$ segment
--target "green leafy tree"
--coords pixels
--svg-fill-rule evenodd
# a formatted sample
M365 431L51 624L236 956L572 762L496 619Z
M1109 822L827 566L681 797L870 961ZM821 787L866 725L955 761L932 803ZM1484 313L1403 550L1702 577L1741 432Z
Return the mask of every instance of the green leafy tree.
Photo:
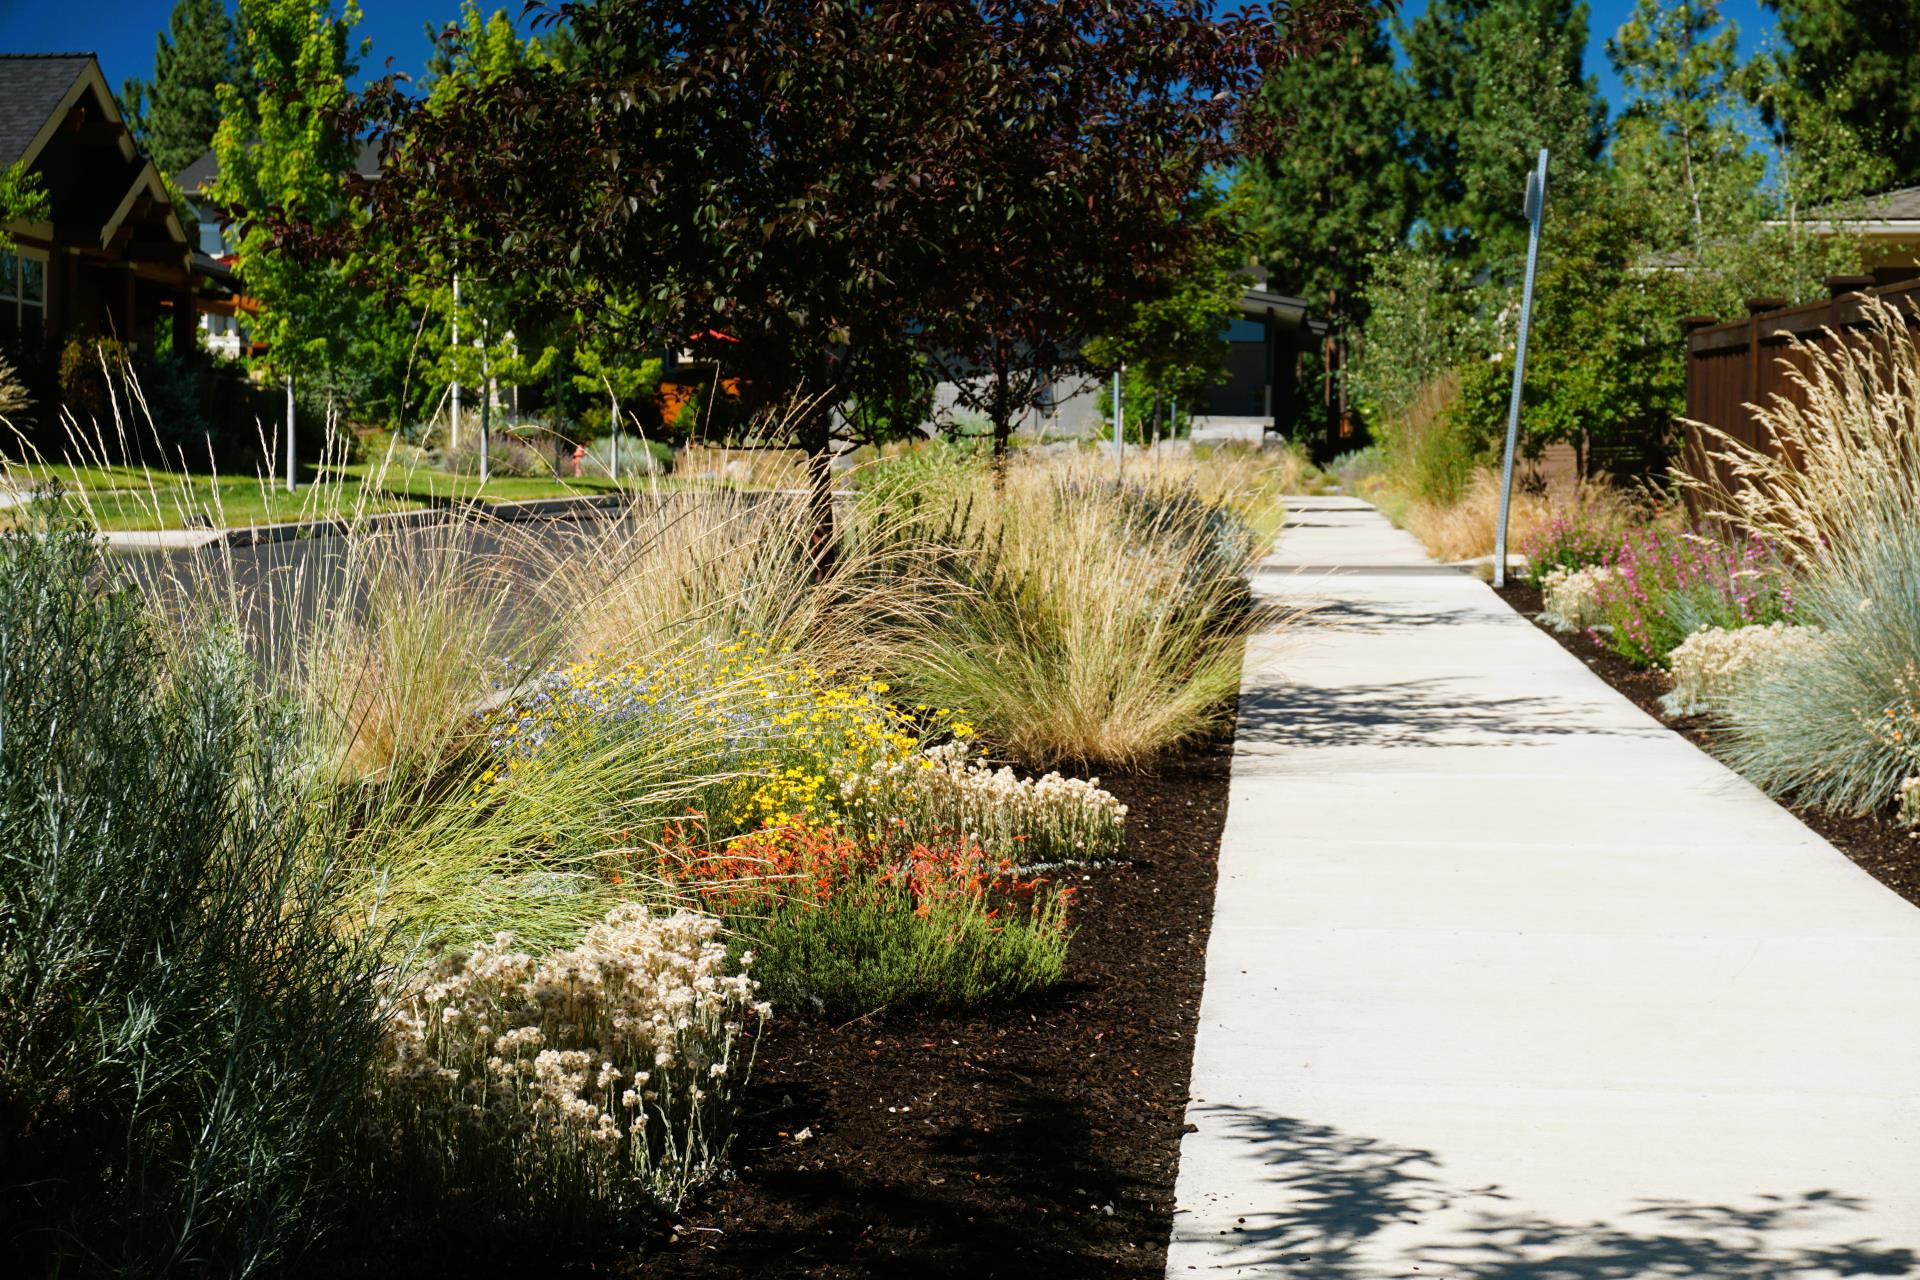
M1428 387L1454 371L1465 353L1484 351L1486 344L1468 271L1423 244L1403 244L1374 256L1369 265L1369 316L1349 374L1351 394L1364 416L1387 423L1406 417Z
M1278 33L1269 19L1149 1L879 6L787 0L604 0L555 6L580 48L579 57L522 69L459 95L459 110L434 109L384 85L369 93L368 127L390 139L382 181L369 194L387 234L416 258L435 255L530 284L554 307L605 321L627 307L628 342L640 349L687 346L721 360L755 396L803 405L794 432L809 455L816 555L827 556L833 517L828 458L838 405L897 403L933 363L993 418L1001 448L1017 414L1083 361L1086 336L1183 275L1200 247L1203 227L1166 217L1247 142L1235 108L1262 72L1359 7L1341 0Z
M1722 17L1718 0L1671 4L1658 0L1639 0L1629 18L1608 42L1608 55L1628 94L1616 125L1612 149L1613 181L1638 192L1655 221L1650 233L1655 240L1699 250L1715 239L1752 230L1763 211L1764 156L1749 146L1749 136L1737 114L1745 105L1735 86L1738 30Z
M1138 440L1163 432L1172 411L1174 427L1187 422L1206 391L1224 379L1227 348L1224 332L1235 316L1248 277L1240 267L1245 246L1235 228L1246 222L1240 202L1226 204L1210 196L1200 196L1184 216L1214 220L1221 226L1213 252L1196 260L1195 269L1172 284L1165 295L1138 303L1126 323L1087 345L1088 362L1097 369L1125 368L1124 389L1129 437ZM1112 416L1110 382L1103 380L1098 405L1110 423Z
M1920 28L1920 0L1767 0L1791 49L1780 57L1780 68L1798 92L1796 104L1819 103L1837 124L1846 127L1863 153L1885 162L1889 182L1899 185L1920 182L1920 43L1914 39Z
M1395 28L1406 54L1411 104L1406 121L1410 151L1418 179L1419 219L1435 247L1460 260L1512 273L1523 255L1526 231L1521 198L1539 147L1550 148L1555 184L1562 192L1587 180L1604 143L1604 112L1595 81L1582 71L1589 10L1583 0L1436 0L1411 21Z
M1584 454L1596 446L1640 449L1653 464L1663 456L1673 416L1684 408L1684 352L1678 320L1687 313L1693 278L1681 273L1647 271L1644 256L1672 211L1631 188L1600 186L1587 193L1585 206L1551 213L1545 226L1526 376L1521 448L1530 456L1556 441L1570 443ZM1519 310L1516 290L1489 286L1482 298L1494 315L1485 358L1463 363L1460 398L1453 413L1479 458L1492 462L1503 443Z
M351 0L338 13L316 0L240 0L240 23L252 78L260 90L250 98L241 85L222 85L218 92L223 117L213 144L220 170L212 198L233 218L238 271L262 306L253 333L269 345L269 361L278 372L336 379L353 365L349 358L369 318L368 295L354 284L352 264L284 252L276 232L283 220L299 219L322 225L348 225L358 217L344 189L353 158L350 141L334 123L347 98L346 80L356 70L347 50L350 34L361 13Z
M218 90L224 85L245 88L245 74L235 40L234 25L222 0L177 0L166 31L157 35L153 80L132 79L124 82L122 102L135 136L163 174L177 174L210 148L222 116Z
M12 240L5 230L8 222L41 220L48 216L48 199L40 174L28 172L23 165L17 163L0 170L0 251L11 247Z
M1307 299L1337 324L1363 322L1365 283L1374 257L1404 239L1412 219L1415 175L1402 151L1402 136L1408 101L1384 21L1376 21L1353 32L1346 42L1277 67L1262 89L1258 108L1289 125L1290 143L1249 160L1236 174L1235 187L1243 206L1250 250L1281 289Z
M607 400L609 433L617 439L624 431L624 422L639 420L636 410L641 402L650 398L658 391L665 365L660 358L608 350L603 345L587 343L574 348L572 362L572 384L584 395Z
M419 316L413 339L412 366L420 370L425 396L406 396L409 407L430 408L454 382L470 393L465 402L471 411L461 427L479 429L479 390L489 379L509 386L538 387L564 363L572 325L539 304L526 284L509 271L486 276L462 267L452 252L411 253L410 246L374 235L359 244L364 274L406 279L400 302L409 315ZM503 9L488 14L467 0L457 21L442 28L427 27L434 44L425 79L425 108L436 112L459 111L465 97L513 72L550 63L541 40L522 37ZM449 219L440 234L457 244L462 231ZM460 276L457 315L453 283Z
M1310 358L1341 370L1351 370L1352 340L1366 320L1369 267L1379 254L1404 239L1412 222L1417 172L1407 163L1405 122L1410 102L1406 81L1397 73L1388 24L1379 17L1351 31L1345 42L1276 67L1263 88L1257 109L1288 125L1289 143L1250 158L1236 174L1235 190L1244 203L1252 257L1267 267L1277 290L1307 299L1332 330L1324 349ZM1328 394L1307 399L1295 433L1310 437L1329 433L1335 406L1347 406L1347 387L1323 382Z
M1854 204L1865 193L1886 188L1893 181L1894 165L1888 157L1869 150L1832 101L1809 91L1795 78L1792 53L1770 46L1754 56L1737 74L1736 82L1743 97L1759 111L1776 154L1775 181L1781 216L1793 231L1796 250L1802 242L1800 221L1814 207Z
M463 0L459 20L447 28L426 27L434 46L425 77L430 102L449 103L462 91L496 81L519 68L557 63L556 47L572 48L571 42L564 40L565 27L550 28L544 39L538 35L522 37L505 8L484 14L475 0Z

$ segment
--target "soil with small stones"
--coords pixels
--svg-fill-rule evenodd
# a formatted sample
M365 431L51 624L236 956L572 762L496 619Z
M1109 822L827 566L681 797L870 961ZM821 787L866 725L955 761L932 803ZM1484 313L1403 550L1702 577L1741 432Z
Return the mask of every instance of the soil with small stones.
M480 1258L456 1246L429 1258L395 1259L410 1276L633 1276L663 1280L722 1277L1163 1278L1232 752L1231 722L1219 734L1144 774L1104 776L1101 783L1128 805L1125 863L1074 871L1073 932L1064 981L1039 998L969 1013L896 1013L837 1025L778 1015L766 1026L726 1176L688 1203L676 1223L644 1234L490 1249Z
M1911 903L1920 906L1920 840L1911 839L1908 830L1887 814L1858 818L1840 817L1789 804L1784 806L1864 870ZM1541 629L1639 707L1712 754L1716 748L1716 727L1709 716L1669 717L1660 709L1659 698L1671 689L1671 680L1663 671L1639 669L1583 632L1562 633L1541 625ZM1511 585L1498 592L1514 609L1540 626L1538 616L1543 607L1540 589L1524 585Z

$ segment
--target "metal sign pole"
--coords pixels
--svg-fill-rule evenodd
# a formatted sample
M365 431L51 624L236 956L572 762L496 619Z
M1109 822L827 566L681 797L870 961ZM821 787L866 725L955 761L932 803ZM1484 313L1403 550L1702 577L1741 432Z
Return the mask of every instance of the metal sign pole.
M1493 574L1493 586L1505 586L1508 524L1526 354L1535 281L1549 151L1543 147L1539 152L1536 169L1529 174L1525 202L1525 212L1530 224L1528 251L1517 340L1503 463L1502 480Z
M1116 369L1113 379L1113 424L1115 440L1115 453L1117 469L1124 466L1124 411L1122 405L1122 370Z
M295 426L295 401L292 375L286 376L286 444L287 450L286 473L286 488L289 493L295 491L297 482L295 450L296 443Z
M490 478L490 436L493 395L493 383L490 364L490 353L487 344L490 340L490 325L483 321L483 337L475 343L480 348L483 396L480 431L480 447L479 468L480 482L483 488Z
M461 387L457 364L460 346L459 327L460 285L457 271L452 280L452 326L450 347L454 354L452 374L449 448L456 449L459 445L461 418Z

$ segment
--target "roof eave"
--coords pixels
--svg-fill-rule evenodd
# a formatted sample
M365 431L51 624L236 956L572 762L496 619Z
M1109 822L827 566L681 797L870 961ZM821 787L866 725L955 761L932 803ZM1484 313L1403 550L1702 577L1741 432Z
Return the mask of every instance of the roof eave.
M99 69L97 60L89 56L53 111L48 116L20 156L13 162L24 168L29 167L60 129L88 86L96 88L111 123L124 124L116 98ZM118 144L124 160L131 161L136 153L128 134L123 128Z

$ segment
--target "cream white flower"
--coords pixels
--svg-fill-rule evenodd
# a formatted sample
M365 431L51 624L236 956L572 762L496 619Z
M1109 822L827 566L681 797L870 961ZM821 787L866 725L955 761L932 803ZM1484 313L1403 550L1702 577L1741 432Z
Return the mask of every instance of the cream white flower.
M445 1148L450 1169L472 1170L471 1152L488 1151L495 1166L518 1186L548 1185L554 1195L594 1194L624 1205L657 1195L672 1198L709 1168L750 1057L735 1068L736 1045L769 1011L747 971L731 974L718 921L691 912L657 916L639 904L621 904L588 930L579 947L539 957L515 949L512 935L440 954L428 972L393 996L378 1090L389 1123L415 1132L414 1149ZM649 1110L669 1128L650 1126Z
M1763 676L1786 658L1825 643L1825 632L1817 626L1797 626L1777 622L1764 626L1754 625L1731 629L1711 627L1692 632L1669 655L1669 669L1675 683L1672 691L1661 698L1662 710L1671 715L1690 715L1714 711L1741 683Z
M1542 579L1543 605L1541 621L1563 632L1582 630L1605 620L1599 604L1601 589L1616 575L1612 567L1595 565L1575 570L1557 567L1548 570Z

